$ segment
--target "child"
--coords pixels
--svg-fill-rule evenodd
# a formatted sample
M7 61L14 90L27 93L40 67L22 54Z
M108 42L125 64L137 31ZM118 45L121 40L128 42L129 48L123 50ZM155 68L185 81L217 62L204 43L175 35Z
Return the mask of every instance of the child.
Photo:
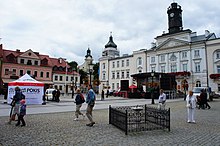
M20 107L20 113L18 117L18 121L16 125L17 126L21 125L20 124L21 121L22 123L21 127L26 126L26 124L24 120L24 116L26 115L26 108L25 99L22 99L20 102L21 106Z
M75 114L76 118L74 119L75 121L79 120L79 115L82 115L84 119L85 115L80 112L80 109L82 105L85 101L84 97L81 93L80 89L78 88L76 92L77 92L76 99L75 97L76 109Z

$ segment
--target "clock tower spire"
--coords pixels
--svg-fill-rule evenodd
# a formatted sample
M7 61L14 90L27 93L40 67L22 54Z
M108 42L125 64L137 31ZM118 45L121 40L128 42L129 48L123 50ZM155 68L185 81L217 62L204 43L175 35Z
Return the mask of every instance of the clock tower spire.
M179 5L175 2L173 2L169 7L167 11L168 16L169 32L170 33L175 33L179 32L183 30L182 21L182 10L180 5Z

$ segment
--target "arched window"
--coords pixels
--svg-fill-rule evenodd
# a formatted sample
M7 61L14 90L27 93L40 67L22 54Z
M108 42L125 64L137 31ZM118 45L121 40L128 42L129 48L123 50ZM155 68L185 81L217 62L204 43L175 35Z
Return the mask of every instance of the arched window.
M200 81L196 81L196 87L201 87L201 82Z

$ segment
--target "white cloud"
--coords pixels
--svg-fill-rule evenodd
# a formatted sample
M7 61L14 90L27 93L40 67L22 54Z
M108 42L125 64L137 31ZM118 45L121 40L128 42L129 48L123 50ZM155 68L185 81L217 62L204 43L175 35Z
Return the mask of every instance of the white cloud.
M120 50L121 54L127 53L131 54L132 51L144 48L148 49L155 37L161 35L163 31L168 32L167 9L173 1L169 2L163 0L153 1L154 0L148 1L139 0L135 1L129 0L111 0L94 0L90 1L84 0L36 0L32 1L28 0L21 0L17 1L11 0L0 0L1 4L0 15L1 20L0 31L1 42L5 48L13 50L20 48L23 52L31 48L32 50L43 54L47 54L52 57L63 57L70 61L74 60L80 64L84 63L84 59L88 45L92 51L92 54L96 61L98 60L105 45L108 41L110 32L112 31L114 40ZM197 1L186 0L177 2L183 8L183 23L184 29L190 29L204 35L204 30L210 30L210 32L215 32L218 36L220 33L220 28L219 23L220 13L218 13L220 6L217 0L203 0Z

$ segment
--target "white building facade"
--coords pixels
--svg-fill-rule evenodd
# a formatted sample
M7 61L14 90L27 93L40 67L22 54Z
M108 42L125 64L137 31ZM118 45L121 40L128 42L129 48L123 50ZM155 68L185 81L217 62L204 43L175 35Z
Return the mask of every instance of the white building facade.
M189 29L183 30L182 21L182 11L181 6L174 2L167 10L169 26L168 27L168 32L156 37L155 42L150 49L142 49L137 51L133 51L133 55L127 55L120 57L119 52L111 37L103 52L102 51L102 56L99 60L100 64L100 73L99 78L101 82L100 89L101 90L106 86L110 86L111 90L116 90L121 87L122 80L128 80L129 86L135 83L130 75L138 73L152 72L152 71L164 73L170 73L176 75L176 89L180 91L185 91L192 90L193 87L211 87L212 91L218 92L220 89L220 39L216 37L215 33L210 33L207 29L203 35L197 35L196 32L193 32ZM110 51L117 52L109 54Z

